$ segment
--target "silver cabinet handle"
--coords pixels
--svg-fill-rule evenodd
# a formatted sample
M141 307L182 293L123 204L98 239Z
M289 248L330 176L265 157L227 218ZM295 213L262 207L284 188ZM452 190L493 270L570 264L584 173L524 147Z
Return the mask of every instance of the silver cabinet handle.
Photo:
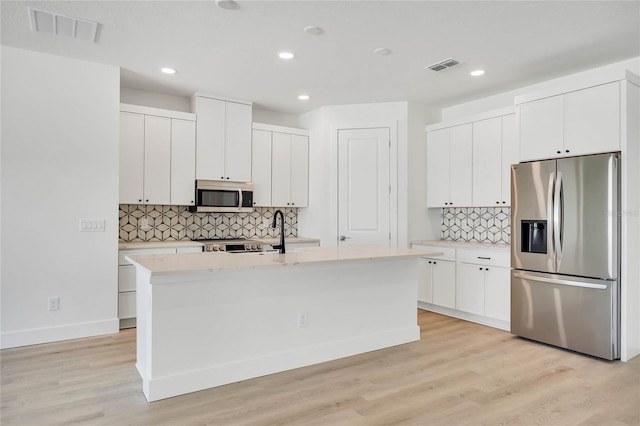
M350 237L345 236L341 235L339 238L340 241L344 241L348 239L350 239Z

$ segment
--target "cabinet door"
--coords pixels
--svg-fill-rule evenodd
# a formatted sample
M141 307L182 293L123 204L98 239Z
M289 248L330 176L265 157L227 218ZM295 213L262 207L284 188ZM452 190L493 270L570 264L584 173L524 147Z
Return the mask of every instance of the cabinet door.
M170 205L171 173L171 118L151 116L145 116L144 163L144 204Z
M520 161L526 161L552 158L560 156L563 150L564 114L564 105L563 96L556 96L544 99L523 104L519 106Z
M484 280L485 278L483 266L474 264L460 263L458 269L458 274L456 286L456 309L462 311L484 316L484 305L485 301L484 294Z
M449 175L450 185L449 206L459 207L472 206L472 123L461 125L450 128L449 153Z
M517 127L515 113L502 117L502 146L501 144L502 156L501 172L502 176L501 190L502 196L501 201L501 205L506 206L510 205L511 186L510 177L510 166L519 162L519 147L517 137Z
M193 206L195 203L195 177L196 123L191 121L176 119L172 119L171 128L171 205Z
M272 133L269 131L257 130L253 130L252 145L252 167L253 197L254 206L263 207L271 206L271 192L272 182L271 178L272 170L272 163L271 159L272 155Z
M291 183L290 179L291 151L291 135L287 134L273 132L272 137L272 205L278 207L290 205L290 189Z
M144 115L124 112L120 112L120 119L119 160L119 204L141 204L143 200L144 164Z
M456 296L456 283L455 262L447 261L433 261L433 304L451 308L455 308Z
M420 257L418 265L418 289L417 300L426 303L433 303L433 264L431 259L421 258Z
M502 205L502 117L491 118L473 123L473 164L472 168L473 172L473 206L493 206Z
M449 200L449 128L432 131L427 134L427 207L443 207L448 206Z
M226 131L225 156L225 180L244 182L251 182L251 112L251 105L227 102L226 105Z
M510 321L510 269L501 267L487 267L485 273L485 295L484 293L485 316L504 321Z
M295 207L306 207L308 204L308 181L309 159L309 148L308 137L299 135L291 135L290 150L290 195L291 205Z
M210 98L198 97L196 102L197 120L196 163L196 178L208 180L224 180L225 133L226 107L226 102Z
M620 82L614 82L565 94L565 155L581 155L616 151L620 151Z

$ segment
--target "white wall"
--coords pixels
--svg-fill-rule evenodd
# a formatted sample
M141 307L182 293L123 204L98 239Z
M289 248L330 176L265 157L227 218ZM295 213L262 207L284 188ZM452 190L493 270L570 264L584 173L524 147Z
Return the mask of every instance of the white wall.
M300 128L299 116L290 114L286 114L264 109L257 107L254 105L252 109L252 118L253 122L289 127Z
M310 131L309 207L298 210L298 235L320 238L322 245L337 245L337 135L338 129L375 127L391 127L392 134L392 141L396 146L392 147L392 165L396 156L407 152L408 137L407 130L407 102L348 105L323 107L300 116L300 126ZM397 206L397 211L392 213L397 216L398 224L396 234L398 247L407 246L407 205L406 201L407 187L407 172L405 168L396 172L392 179L397 181L396 199L392 198L392 205Z
M1 257L1 344L3 348L109 333L118 332L117 304L119 71L117 67L81 61L2 46L1 101L2 147L1 170ZM79 218L105 218L106 232L79 233ZM52 295L60 298L59 311L47 311L47 301Z
M562 77L523 87L491 96L446 108L442 109L442 121L447 121L471 116L496 109L513 106L514 97L519 95L536 92L542 90L555 87L570 82L594 76L614 70L622 69L628 69L636 74L640 74L640 57L635 58L592 69Z
M177 96L154 92L147 91L124 87L120 87L120 102L129 104L145 106L163 109L186 112L191 112L191 102L190 97Z

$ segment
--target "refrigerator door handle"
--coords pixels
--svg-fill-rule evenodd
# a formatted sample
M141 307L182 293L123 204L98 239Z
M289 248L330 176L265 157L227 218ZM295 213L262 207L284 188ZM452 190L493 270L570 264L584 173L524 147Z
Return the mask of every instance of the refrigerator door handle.
M556 249L553 237L555 234L554 221L550 218L553 218L554 212L554 192L556 176L555 172L551 172L549 176L548 194L547 205L547 215L549 226L548 225L549 230L548 247L549 251L553 256L554 261L553 266L553 271L557 270L555 261L556 255Z
M562 181L562 173L558 170L556 177L554 192L553 211L553 232L556 257L558 263L562 260L563 226L563 207L564 202L563 198Z
M556 279L543 277L522 273L514 273L512 277L534 281L545 282L555 284L566 285L568 286L579 287L597 289L603 290L608 288L603 284L595 284L576 281L560 279Z

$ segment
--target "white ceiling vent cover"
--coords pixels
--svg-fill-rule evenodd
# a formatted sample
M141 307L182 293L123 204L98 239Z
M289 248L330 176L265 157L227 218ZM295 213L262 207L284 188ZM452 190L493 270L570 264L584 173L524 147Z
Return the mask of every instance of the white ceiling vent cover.
M445 69L450 68L459 64L463 62L461 62L451 58L447 58L431 65L430 65L424 68L426 69L430 69L437 72L437 71L441 71Z
M31 30L35 32L42 32L66 36L80 40L90 42L95 42L96 31L99 23L40 10L32 8L28 8L31 26Z

